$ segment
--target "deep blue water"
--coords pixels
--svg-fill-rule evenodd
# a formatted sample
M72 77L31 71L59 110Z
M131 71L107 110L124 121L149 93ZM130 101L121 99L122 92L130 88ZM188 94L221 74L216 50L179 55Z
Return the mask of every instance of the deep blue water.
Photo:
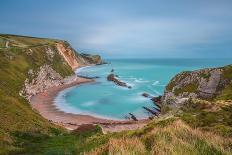
M100 78L96 79L96 83L86 84L66 89L58 94L55 100L56 104L60 110L71 113L92 115L99 117L115 119L122 119L130 112L134 114L139 118L143 118L148 116L146 112L142 108L142 106L152 107L153 105L150 100L140 95L145 92L146 92L155 96L161 95L163 93L165 86L174 75L182 71L189 71L204 68L224 66L232 63L232 59L120 59L116 60L108 60L110 64L88 67L77 70L77 74L87 76L99 76ZM120 80L125 82L133 88L129 89L118 86L113 83L106 80L107 75L110 73L111 69L114 69Z

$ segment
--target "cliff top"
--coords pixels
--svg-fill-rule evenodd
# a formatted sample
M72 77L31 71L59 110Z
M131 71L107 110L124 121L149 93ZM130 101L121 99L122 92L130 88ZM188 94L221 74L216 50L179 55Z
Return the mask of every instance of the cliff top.
M54 39L42 38L26 36L15 35L5 34L0 34L0 48L17 47L19 47L24 48L37 46L46 45L54 44L55 43L60 42L63 40Z

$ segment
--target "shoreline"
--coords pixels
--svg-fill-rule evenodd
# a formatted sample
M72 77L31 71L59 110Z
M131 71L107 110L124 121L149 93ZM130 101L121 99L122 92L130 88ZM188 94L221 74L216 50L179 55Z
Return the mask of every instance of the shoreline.
M146 125L149 120L145 119L137 121L136 122L131 120L113 120L94 117L94 116L78 114L68 113L62 111L57 108L54 102L54 100L58 93L64 89L76 86L83 84L95 82L95 80L78 77L76 77L78 78L74 81L68 84L64 84L59 86L55 86L50 88L43 92L37 94L32 97L31 98L30 103L33 109L37 111L39 113L46 119L55 124L63 127L69 130L74 130L81 126L82 125L86 124L101 125L101 128L102 126L104 132L118 132L124 130L130 130L137 129Z

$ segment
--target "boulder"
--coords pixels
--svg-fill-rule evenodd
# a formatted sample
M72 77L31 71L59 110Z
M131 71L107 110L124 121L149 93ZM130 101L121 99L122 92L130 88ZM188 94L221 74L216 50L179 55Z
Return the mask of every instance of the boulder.
M134 115L131 113L128 114L132 117L130 118L134 120L134 121L138 121L138 120L135 115Z
M145 98L152 97L147 93L143 93L142 96L147 97Z

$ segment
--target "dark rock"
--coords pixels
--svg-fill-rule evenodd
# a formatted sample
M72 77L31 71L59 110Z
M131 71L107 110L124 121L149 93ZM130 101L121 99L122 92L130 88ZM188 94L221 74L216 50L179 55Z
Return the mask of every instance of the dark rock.
M112 68L111 73L114 72L114 68L113 70Z
M107 78L108 81L112 81L113 82L117 85L124 87L126 87L130 89L132 87L130 86L126 86L128 85L124 82L118 80L113 73L112 73L108 75Z
M154 105L158 107L160 109L161 109L162 97L163 96L157 96L159 97L154 97L150 100L152 100Z
M156 106L160 109L161 109L161 105L154 102L152 103Z
M134 115L131 113L128 114L132 117L130 118L134 120L134 121L138 121L138 120L135 115Z
M152 116L148 117L148 119L153 120L153 118L155 117Z
M126 115L125 118L125 119L130 120L130 117Z
M152 96L151 95L147 93L144 93L141 95L147 98L152 98Z
M161 108L157 107L154 107L152 108L160 113L161 112Z
M159 114L157 114L159 113L149 108L143 106L144 109L150 113L158 117Z
M151 96L150 95L146 93L143 93L142 96L147 97Z
M101 78L99 76L95 76L91 77L82 75L76 75L79 77L89 79L94 79Z
M153 97L151 100L154 102L161 102L162 96L157 96L159 97Z

